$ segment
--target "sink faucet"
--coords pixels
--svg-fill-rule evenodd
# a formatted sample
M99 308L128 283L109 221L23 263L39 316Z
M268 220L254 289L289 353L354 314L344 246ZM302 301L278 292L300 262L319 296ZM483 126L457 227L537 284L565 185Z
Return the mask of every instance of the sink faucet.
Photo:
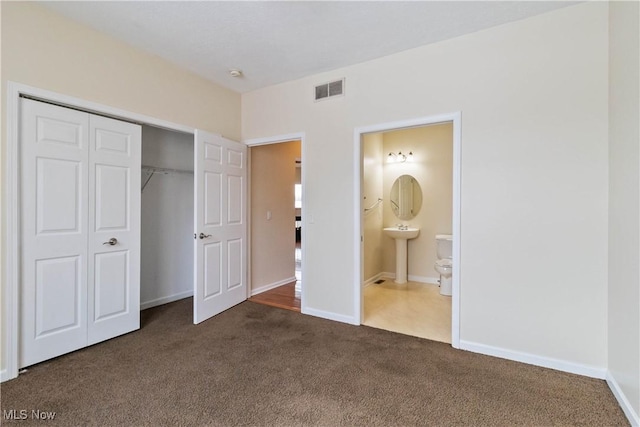
M396 224L399 230L407 230L408 228L408 226L407 225L397 224Z

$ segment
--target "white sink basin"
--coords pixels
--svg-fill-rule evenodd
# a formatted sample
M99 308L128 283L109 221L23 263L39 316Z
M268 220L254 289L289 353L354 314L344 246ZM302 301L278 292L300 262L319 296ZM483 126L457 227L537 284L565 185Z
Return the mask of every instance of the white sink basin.
M394 282L399 284L403 284L407 282L407 263L408 257L407 252L408 248L408 239L416 238L419 234L419 228L413 228L401 229L397 227L389 227L383 229L386 235L395 239L396 247L396 276Z
M416 238L419 234L419 228L414 228L400 229L397 227L390 227L383 229L386 235L395 239L401 239L406 240Z

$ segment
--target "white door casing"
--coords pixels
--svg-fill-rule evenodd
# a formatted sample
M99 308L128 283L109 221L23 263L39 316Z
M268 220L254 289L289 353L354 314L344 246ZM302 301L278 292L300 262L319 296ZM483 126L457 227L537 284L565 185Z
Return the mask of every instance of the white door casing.
M140 316L140 226L141 204L141 126L104 117L91 115L90 120L89 212L88 279L88 341L89 345L138 329Z
M22 228L19 367L24 367L139 328L140 176L140 126L23 98L21 102L21 142ZM118 245L101 245L104 232L118 238Z
M195 182L194 213L194 236L195 240L194 257L194 324L199 323L245 300L247 296L246 269L247 234L246 227L246 187L247 183L246 158L247 149L245 145L196 129L194 147Z

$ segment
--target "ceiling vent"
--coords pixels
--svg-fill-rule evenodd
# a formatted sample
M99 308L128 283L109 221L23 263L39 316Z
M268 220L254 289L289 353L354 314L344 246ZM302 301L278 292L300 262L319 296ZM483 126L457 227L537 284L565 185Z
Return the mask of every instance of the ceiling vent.
M338 80L334 81L315 86L315 100L317 101L330 98L336 96L340 96L344 95L344 88L345 78Z

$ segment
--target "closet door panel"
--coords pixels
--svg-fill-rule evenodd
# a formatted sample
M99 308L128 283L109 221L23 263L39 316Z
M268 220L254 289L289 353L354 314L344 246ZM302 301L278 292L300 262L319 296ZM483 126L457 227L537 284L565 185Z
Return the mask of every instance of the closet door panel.
M112 131L107 129L95 128L95 148L97 152L104 153L108 153L121 154L127 156L131 155L131 136L125 129L124 132Z
M62 113L58 110L56 113L46 112L52 116L39 115L35 117L36 133L36 143L41 144L50 144L57 145L56 151L63 147L82 150L86 139L86 129L83 123L80 123L75 119L68 121L66 116L72 114ZM74 115L78 116L87 116L87 113L75 112ZM54 110L59 107L51 106Z
M36 158L36 211L37 231L38 235L57 233L80 233L81 197L81 162L66 160L46 158Z
M128 223L130 218L129 205L131 201L130 188L130 168L126 167L95 164L95 232L125 231L129 231L129 225Z
M88 343L93 344L135 330L139 328L140 284L140 234L141 126L98 116L91 116L90 124L89 205L89 220L90 234L89 238L88 311Z
M19 366L24 367L87 346L86 309L87 301L86 274L88 226L87 199L89 114L35 101L23 99L21 103L20 156L21 160L21 207L22 211L21 232L21 281Z
M36 278L35 282L36 308L35 313L36 319L36 338L41 338L53 334L59 334L69 330L81 328L80 322L84 317L81 312L84 308L80 307L82 282L81 281L82 271L81 264L82 258L77 256L41 259L36 262Z
M129 312L129 305L128 290L130 283L128 271L129 271L129 251L119 251L108 253L96 254L95 259L95 322L103 321L111 317Z

